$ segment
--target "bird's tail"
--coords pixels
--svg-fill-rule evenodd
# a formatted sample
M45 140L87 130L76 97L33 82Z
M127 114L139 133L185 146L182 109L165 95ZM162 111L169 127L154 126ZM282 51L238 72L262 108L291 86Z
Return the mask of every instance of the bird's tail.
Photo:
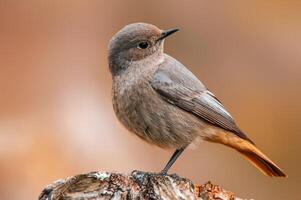
M274 163L265 155L253 144L248 141L241 138L237 136L232 133L226 133L228 132L220 134L216 138L215 136L214 140L209 140L212 142L216 142L221 143L233 148L239 152L256 167L264 174L271 177L287 177L287 175Z
M269 159L262 153L257 149L260 152L255 152L239 151L239 152L256 167L263 173L268 176L275 177L287 177L287 175L274 163Z

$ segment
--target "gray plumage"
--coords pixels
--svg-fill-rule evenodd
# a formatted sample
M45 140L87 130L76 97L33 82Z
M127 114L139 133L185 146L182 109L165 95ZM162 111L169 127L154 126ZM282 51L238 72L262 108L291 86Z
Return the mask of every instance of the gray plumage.
M118 118L127 129L149 143L154 144L163 148L175 148L177 150L166 167L165 173L175 160L188 145L198 138L205 140L224 144L237 150L249 158L249 160L267 175L282 176L285 174L252 144L254 144L238 127L231 116L225 109L219 100L184 66L180 62L163 52L163 47L164 39L177 30L176 29L163 31L153 25L142 23L134 23L126 26L117 33L115 35L110 42L109 47L109 65L113 80L112 94L113 98L113 108Z
M238 136L251 142L251 141L238 127L229 113L225 109L219 100L188 70L183 65L173 58L166 55L165 62L159 65L158 69L153 76L152 80L150 82L153 88L168 102L175 105L184 110L197 116L203 120L224 129L232 132Z

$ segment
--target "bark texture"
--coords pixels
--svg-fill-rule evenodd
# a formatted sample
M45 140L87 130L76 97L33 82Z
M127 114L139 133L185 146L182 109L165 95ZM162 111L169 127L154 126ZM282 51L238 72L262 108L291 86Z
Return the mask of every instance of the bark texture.
M64 179L59 180L47 186L42 192L39 197L39 200L83 200L87 199L92 200L126 199L145 200L161 200L175 199L184 200L188 199L197 200L213 200L217 199L222 200L239 200L239 198L234 197L233 193L225 190L220 187L209 182L200 186L194 186L190 180L180 177L175 174L171 175L166 175L137 171L133 171L130 175L126 174L103 172L92 172L85 174L78 175Z

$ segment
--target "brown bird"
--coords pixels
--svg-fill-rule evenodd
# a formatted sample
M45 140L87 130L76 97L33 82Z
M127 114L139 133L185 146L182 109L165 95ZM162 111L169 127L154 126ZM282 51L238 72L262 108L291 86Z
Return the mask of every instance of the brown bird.
M161 173L166 173L187 146L196 140L200 139L211 142L223 144L238 151L262 172L267 176L286 177L285 173L255 146L254 142L246 136L236 124L234 120L221 103L188 69L177 60L163 52L163 47L164 39L179 29L161 30L153 25L142 23L135 23L126 26L113 36L109 45L109 67L112 75L113 83L113 108L118 118L125 127L139 137L147 142L163 148L172 148L176 150Z

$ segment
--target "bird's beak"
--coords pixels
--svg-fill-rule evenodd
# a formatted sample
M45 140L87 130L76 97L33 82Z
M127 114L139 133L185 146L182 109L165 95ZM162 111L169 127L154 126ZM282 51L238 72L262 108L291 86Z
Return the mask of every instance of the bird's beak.
M160 37L156 40L159 41L160 41L164 39L174 33L178 31L179 29L176 28L174 29L163 30Z

